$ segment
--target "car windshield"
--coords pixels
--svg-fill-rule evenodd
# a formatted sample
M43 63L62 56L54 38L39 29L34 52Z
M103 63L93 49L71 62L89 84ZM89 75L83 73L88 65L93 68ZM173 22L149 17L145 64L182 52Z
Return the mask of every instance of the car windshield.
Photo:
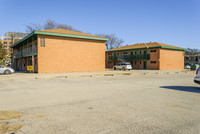
M130 63L120 63L117 65L130 65Z
M128 63L126 63L126 65L131 65Z

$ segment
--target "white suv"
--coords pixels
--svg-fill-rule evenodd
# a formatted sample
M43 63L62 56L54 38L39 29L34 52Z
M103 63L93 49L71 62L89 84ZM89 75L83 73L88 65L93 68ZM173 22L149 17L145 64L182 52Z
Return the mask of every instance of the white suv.
M196 72L196 77L194 78L194 82L198 84L200 84L200 68L198 68Z
M123 71L127 70L131 70L132 68L131 64L129 63L120 63L118 64L113 66L114 71L115 70L119 69L120 70L125 70Z

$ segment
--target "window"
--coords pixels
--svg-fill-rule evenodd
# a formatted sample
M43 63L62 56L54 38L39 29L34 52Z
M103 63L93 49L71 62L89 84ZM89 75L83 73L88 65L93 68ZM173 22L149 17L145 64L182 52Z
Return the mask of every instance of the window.
M158 63L155 61L151 61L152 64Z
M127 54L127 52L123 52L123 54Z
M158 50L150 50L150 52L156 52Z
M112 53L108 53L108 55L112 55Z
M142 54L141 50L140 52L140 56Z
M141 64L142 64L141 60L140 63Z
M119 55L119 53L116 54Z
M135 52L135 56L137 53L138 52Z
M8 43L4 41L4 44L6 44Z
M45 40L46 39L42 38L40 40L40 45L41 47L45 47Z

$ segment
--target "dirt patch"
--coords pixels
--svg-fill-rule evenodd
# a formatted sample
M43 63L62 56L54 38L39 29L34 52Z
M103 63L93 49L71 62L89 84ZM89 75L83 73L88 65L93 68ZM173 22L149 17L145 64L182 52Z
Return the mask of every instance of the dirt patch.
M34 116L34 118L44 118L48 116L46 115L41 114L39 115Z
M8 123L2 122L4 123L0 123L0 134L5 134L9 132L15 132L20 129L23 125L21 124L12 125L8 125Z
M0 121L3 121L1 122L0 123L0 134L5 134L11 132L15 132L20 129L23 125L21 124L10 124L11 122L7 120L13 119L17 119L21 117L22 115L21 113L13 111L0 111Z
M19 118L23 115L21 113L13 111L0 111L0 120L8 120L16 118Z

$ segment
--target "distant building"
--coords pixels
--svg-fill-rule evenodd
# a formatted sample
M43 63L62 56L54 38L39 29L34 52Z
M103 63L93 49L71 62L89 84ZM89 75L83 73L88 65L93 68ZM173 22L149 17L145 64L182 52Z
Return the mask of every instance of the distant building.
M77 72L100 71L105 71L105 42L109 39L98 36L68 30L60 29L51 29L47 30L37 30L31 33L10 47L13 47L14 63L13 63L15 71L27 71L27 66L33 66L34 72L43 73L67 72Z
M185 65L191 64L190 65L196 64L200 64L200 54L195 54L197 55L185 55Z
M23 37L27 35L26 33L12 32L6 32L4 36L0 36L0 41L2 44L4 48L4 50L5 48L7 52L6 59L5 57L4 62L10 63L11 62L11 58L12 50L10 47L12 45L16 42L23 38Z
M128 62L132 65L133 69L143 69L162 70L173 70L184 69L184 48L182 48L161 43L156 42L152 42L150 43L141 43L132 45L124 46L119 48L113 49L106 51L106 67L108 68L112 68L112 67L120 62Z

